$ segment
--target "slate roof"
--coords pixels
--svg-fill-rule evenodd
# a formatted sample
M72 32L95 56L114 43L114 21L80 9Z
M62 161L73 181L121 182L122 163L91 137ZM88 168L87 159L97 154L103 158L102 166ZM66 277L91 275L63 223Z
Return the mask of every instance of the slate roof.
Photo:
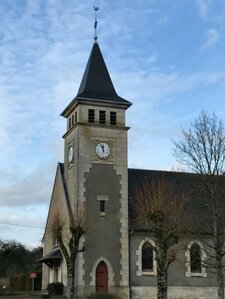
M132 168L128 169L128 192L130 197L134 195L135 189L141 185L145 184L145 182L154 179L160 178L164 178L175 185L180 191L186 192L194 189L194 186L198 186L199 183L201 178L201 175L193 173L178 172L172 171L147 170L143 169L130 169Z
M56 248L55 248L50 252L41 258L36 261L38 263L43 263L50 264L54 261L62 259L62 255L61 251L59 247L58 247Z
M199 215L199 218L206 219L209 211L207 205L207 200L205 197L208 195L203 191L202 184L203 180L203 175L192 173L169 171L148 170L138 169L128 169L128 186L129 222L129 226L131 230L135 229L132 223L132 219L135 218L135 212L130 201L135 200L135 194L139 187L143 186L146 182L155 179L159 178L163 178L174 185L177 191L183 193L190 199L188 204L190 209L195 215Z
M116 92L111 79L106 65L99 46L96 42L93 45L89 59L78 91L77 95L65 109L61 114L63 117L73 104L78 101L97 102L102 102L125 106L127 108L132 105L130 102L119 96Z

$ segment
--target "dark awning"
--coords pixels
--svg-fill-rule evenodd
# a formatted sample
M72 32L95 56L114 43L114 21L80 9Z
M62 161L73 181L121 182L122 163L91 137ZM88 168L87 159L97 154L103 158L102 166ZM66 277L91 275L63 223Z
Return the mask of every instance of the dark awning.
M41 258L36 261L38 263L44 263L48 265L50 267L52 267L53 264L59 264L60 260L62 259L62 255L61 251L59 247L58 247L54 249L50 252Z

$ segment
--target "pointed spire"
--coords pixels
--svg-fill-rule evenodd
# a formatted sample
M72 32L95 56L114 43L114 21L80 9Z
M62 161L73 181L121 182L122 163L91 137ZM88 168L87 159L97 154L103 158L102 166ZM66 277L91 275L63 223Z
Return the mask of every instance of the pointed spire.
M132 105L132 103L128 101L117 95L105 63L101 52L98 43L95 41L93 45L91 53L83 76L77 95L71 102L64 110L61 114L62 116L66 116L68 112L75 103L79 101L97 103L97 102L118 106L122 106L126 109Z
M115 90L108 71L101 52L98 43L94 43L87 65L78 91L77 97L81 98L96 99L105 100L115 102L119 102L130 103L122 98L118 96Z

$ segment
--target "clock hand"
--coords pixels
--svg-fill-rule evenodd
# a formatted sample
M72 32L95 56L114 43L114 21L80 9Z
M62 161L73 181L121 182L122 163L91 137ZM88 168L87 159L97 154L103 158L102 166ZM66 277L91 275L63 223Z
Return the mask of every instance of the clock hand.
M100 144L100 145L104 154L105 151L104 148L104 144Z

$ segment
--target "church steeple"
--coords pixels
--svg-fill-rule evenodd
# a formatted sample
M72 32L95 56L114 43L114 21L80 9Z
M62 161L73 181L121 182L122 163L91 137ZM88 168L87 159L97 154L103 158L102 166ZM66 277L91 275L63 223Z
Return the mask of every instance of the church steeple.
M124 102L128 103L126 100L118 96L115 90L105 63L101 52L99 46L97 42L95 42L92 49L81 83L80 87L78 91L77 97L81 98L96 99L111 101L116 102Z
M121 294L121 298L129 299L129 268L128 235L128 207L127 134L129 129L126 125L126 110L132 104L116 93L97 41L96 33L94 42L78 92L76 96L61 114L67 119L67 127L64 136L64 182L73 215L77 215L79 211L78 207L84 207L85 219L85 236L81 243L85 250L85 254L78 256L77 265L83 265L75 269L77 280L77 290L85 295L94 291L108 292L110 288ZM103 275L105 283L97 279L96 274L103 264L104 268ZM111 234L113 238L113 250L111 244Z
M125 107L125 109L133 104L119 96L116 92L111 79L106 65L99 46L96 40L93 45L89 59L78 91L77 95L61 114L64 117L71 108L77 101L88 102L104 102L110 104L121 105Z

